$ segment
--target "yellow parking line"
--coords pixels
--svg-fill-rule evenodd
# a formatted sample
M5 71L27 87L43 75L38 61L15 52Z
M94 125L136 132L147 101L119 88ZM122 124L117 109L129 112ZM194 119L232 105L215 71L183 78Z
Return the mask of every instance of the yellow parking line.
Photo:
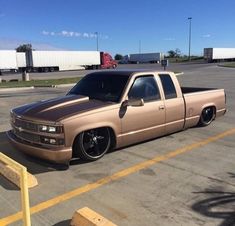
M100 187L113 181L117 180L134 173L142 169L149 167L154 164L164 161L197 148L201 147L225 137L230 135L235 134L235 128L233 128L217 135L213 136L201 141L186 146L182 148L180 148L168 153L140 163L120 171L109 176L103 178L94 182L60 195L31 207L30 211L32 215L33 214L41 211L67 200ZM0 219L0 225L6 225L22 219L22 212L18 212L18 213L8 216L4 218Z

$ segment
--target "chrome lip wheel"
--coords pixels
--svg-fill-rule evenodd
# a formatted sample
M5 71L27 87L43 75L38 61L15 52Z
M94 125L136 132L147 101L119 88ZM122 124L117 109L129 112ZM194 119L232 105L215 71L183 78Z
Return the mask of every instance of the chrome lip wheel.
M201 126L207 126L214 120L216 115L215 114L215 108L213 107L208 107L204 109L203 108L201 115L198 125Z
M210 123L208 122L212 121L213 117L213 110L210 108L206 108L208 109L203 110L202 114L204 122L206 123Z

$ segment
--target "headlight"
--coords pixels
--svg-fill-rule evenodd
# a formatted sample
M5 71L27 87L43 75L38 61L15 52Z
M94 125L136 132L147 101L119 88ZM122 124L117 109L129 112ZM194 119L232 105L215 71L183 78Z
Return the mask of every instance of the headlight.
M40 132L51 133L62 133L63 131L63 127L61 126L55 126L43 125L39 125L39 130Z

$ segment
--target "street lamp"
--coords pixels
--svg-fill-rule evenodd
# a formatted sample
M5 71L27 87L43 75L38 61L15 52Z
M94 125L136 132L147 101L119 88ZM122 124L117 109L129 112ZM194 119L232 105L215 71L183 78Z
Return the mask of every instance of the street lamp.
M98 34L98 32L95 32L96 38L96 48L98 52L99 46L99 42L98 37L99 39Z
M188 17L189 23L189 47L188 60L191 61L191 23L192 17Z
M139 53L141 53L141 40L139 40Z

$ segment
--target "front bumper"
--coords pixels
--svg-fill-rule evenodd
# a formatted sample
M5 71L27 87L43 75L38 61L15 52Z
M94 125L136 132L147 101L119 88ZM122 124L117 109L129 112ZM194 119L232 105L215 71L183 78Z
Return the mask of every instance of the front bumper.
M13 146L17 149L29 155L37 157L43 159L51 161L57 163L67 163L71 160L72 156L72 148L69 148L63 147L60 149L56 149L54 150L50 149L46 149L42 147L36 146L31 145L21 140L15 136L12 132L13 131L10 131L6 132L8 138Z

